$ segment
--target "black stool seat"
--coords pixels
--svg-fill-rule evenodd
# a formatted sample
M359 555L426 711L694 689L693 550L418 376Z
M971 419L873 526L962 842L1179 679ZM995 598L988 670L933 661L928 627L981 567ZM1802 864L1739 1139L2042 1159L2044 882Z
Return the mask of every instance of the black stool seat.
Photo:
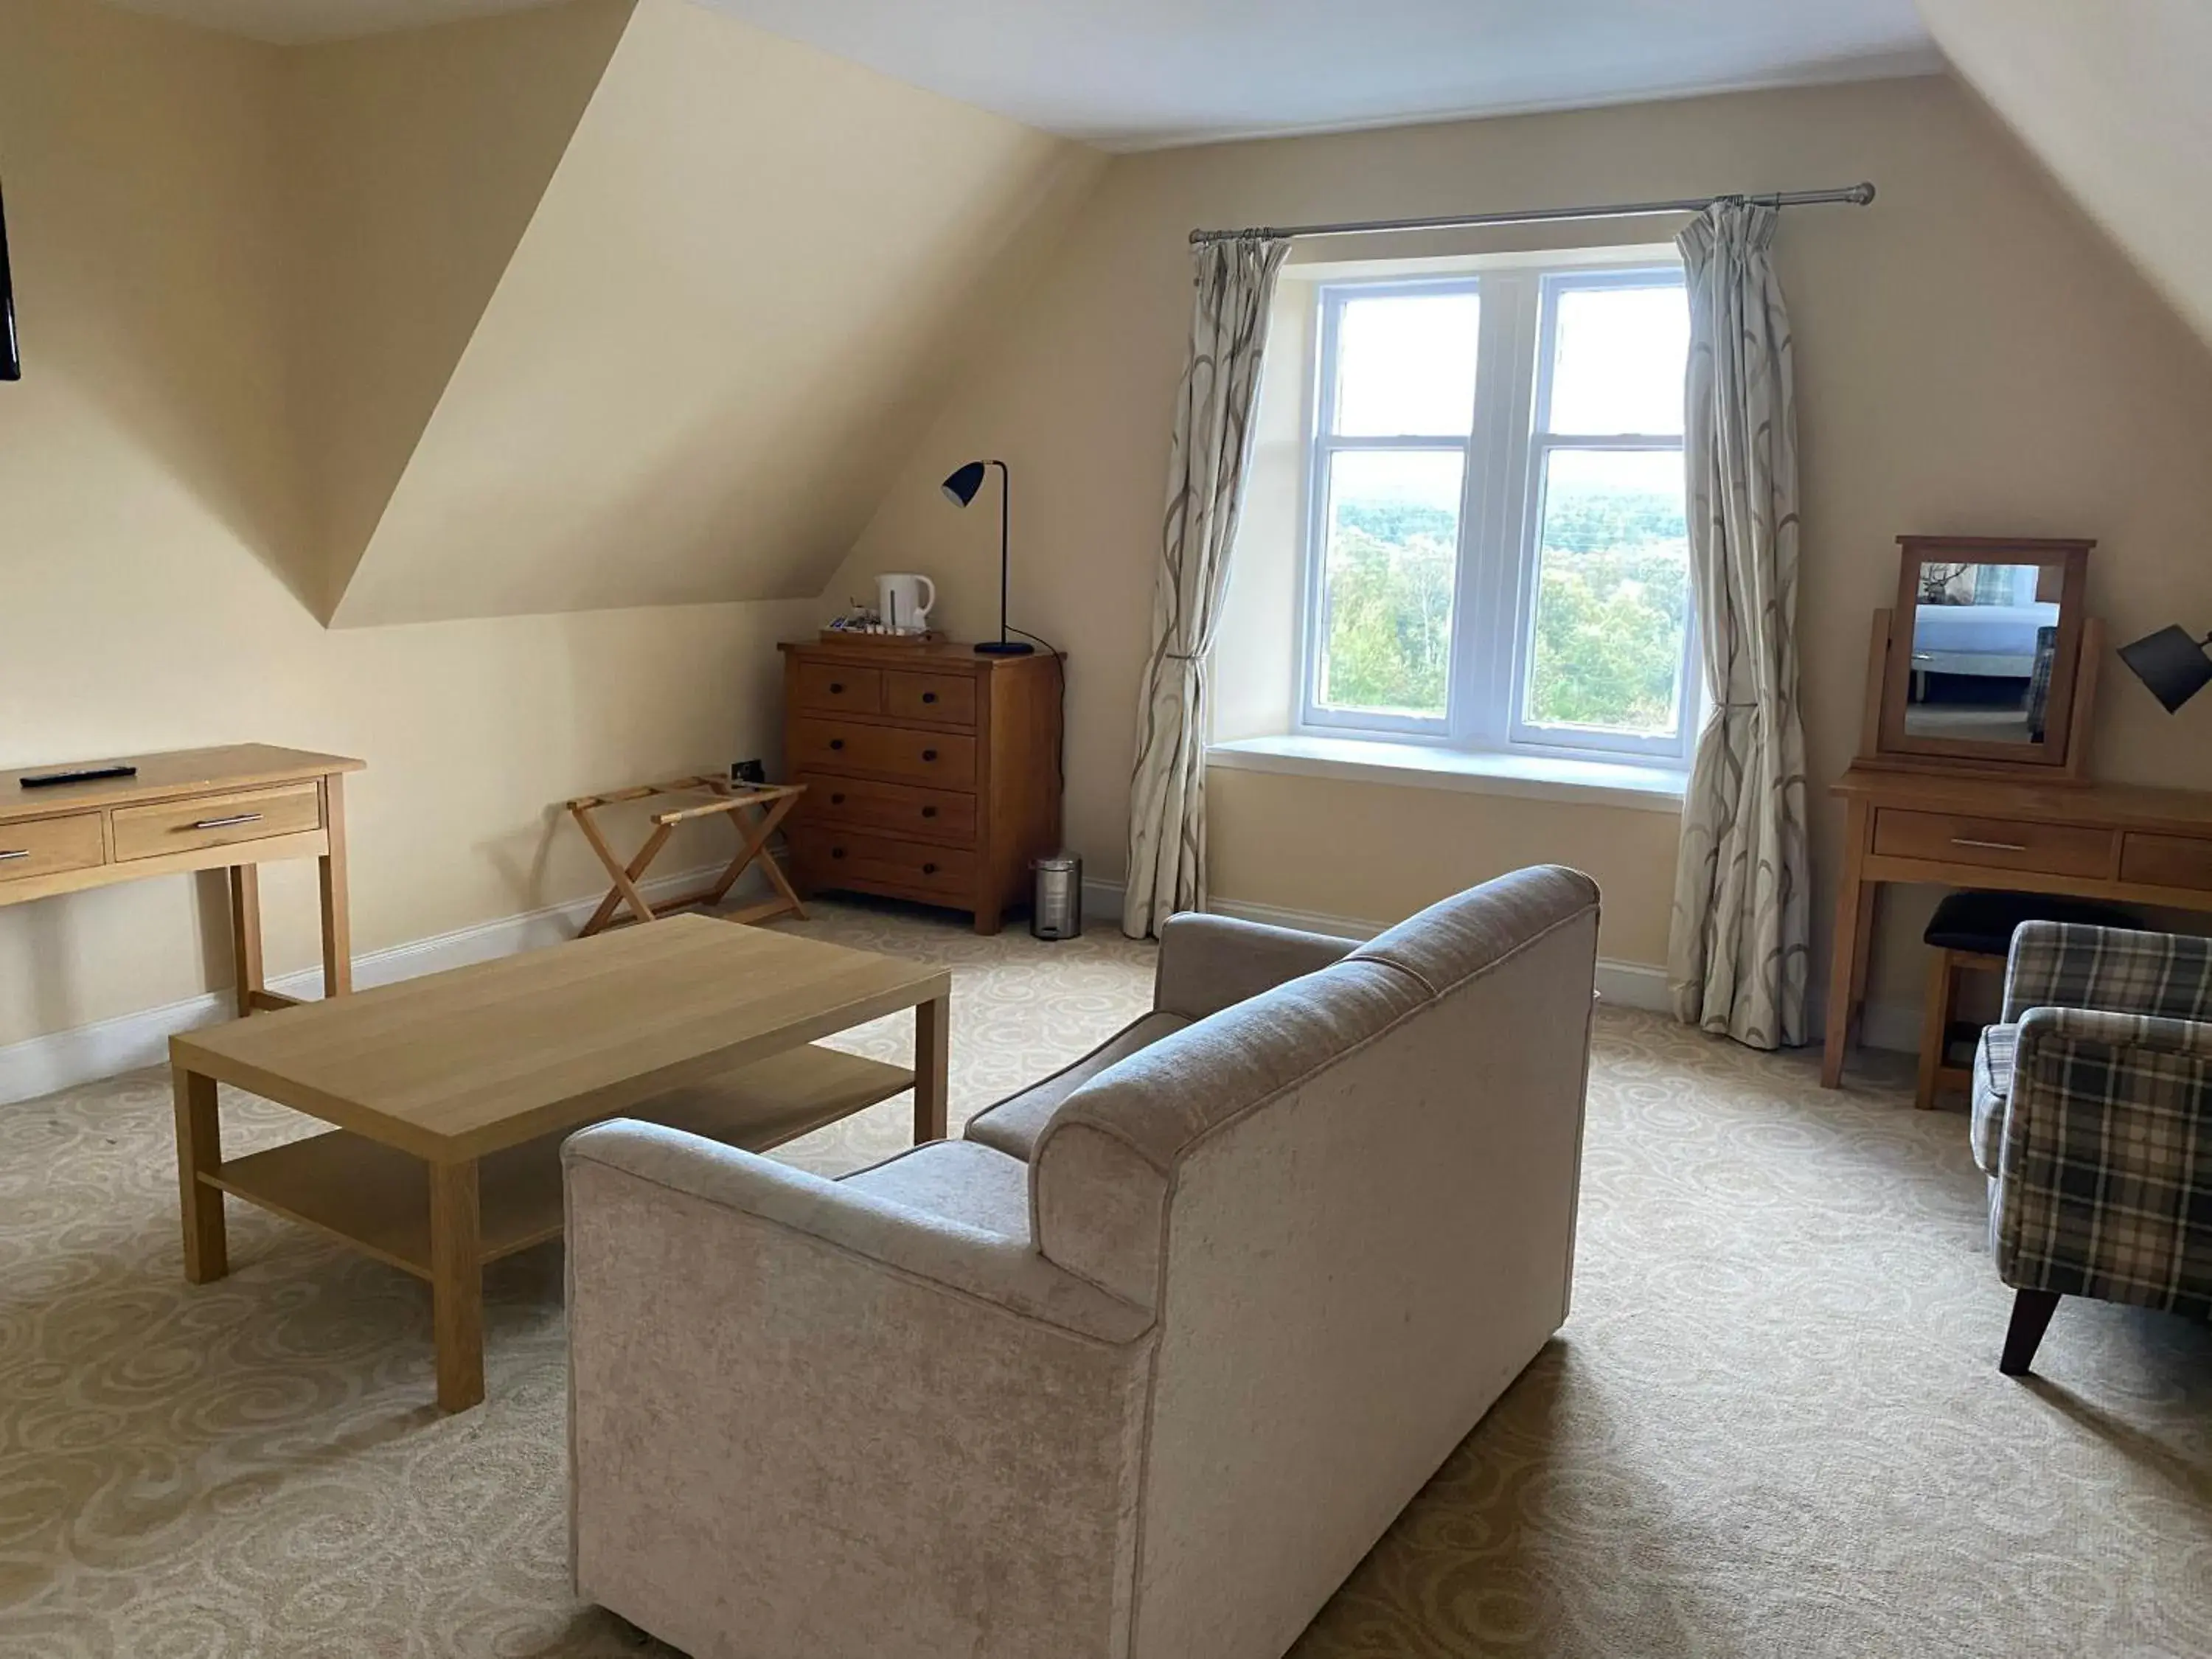
M2008 954L2013 933L2022 921L2042 921L2130 929L2139 926L2138 919L2124 908L2102 902L2050 895L1993 890L1968 890L1949 893L1938 906L1923 934L1924 943L1938 948L2002 957Z

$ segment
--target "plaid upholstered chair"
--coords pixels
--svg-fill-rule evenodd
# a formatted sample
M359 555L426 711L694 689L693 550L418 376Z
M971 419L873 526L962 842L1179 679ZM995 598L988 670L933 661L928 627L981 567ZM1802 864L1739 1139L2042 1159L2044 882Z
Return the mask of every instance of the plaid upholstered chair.
M2081 1295L2203 1316L2212 1314L2212 939L2045 921L2022 924L2011 940L2002 1022L1984 1031L1975 1061L1972 1138L1975 1160L1990 1180L1992 1244L2001 1279L2018 1291L1999 1368L2008 1376L2026 1375L2061 1295Z

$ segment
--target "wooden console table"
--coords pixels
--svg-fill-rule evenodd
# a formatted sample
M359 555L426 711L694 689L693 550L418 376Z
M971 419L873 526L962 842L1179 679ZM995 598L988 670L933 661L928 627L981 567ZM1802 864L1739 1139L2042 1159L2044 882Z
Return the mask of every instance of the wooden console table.
M1885 881L2001 889L2212 912L2212 793L2118 784L2068 785L1854 764L1832 788L1847 805L1844 872L1838 892L1821 1083L1837 1087L1863 1007L1877 890Z
M57 764L0 772L0 907L125 881L228 867L239 1013L290 1006L297 1000L265 988L257 866L265 861L313 857L319 860L322 947L325 994L335 997L352 989L342 780L363 766L358 760L256 744L125 757L137 775L33 789L21 787L22 777L72 769Z

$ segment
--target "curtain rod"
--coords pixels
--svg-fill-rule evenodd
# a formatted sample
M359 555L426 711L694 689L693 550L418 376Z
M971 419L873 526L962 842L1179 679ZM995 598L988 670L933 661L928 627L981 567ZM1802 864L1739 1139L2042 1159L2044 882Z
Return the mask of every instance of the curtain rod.
M1774 208L1837 204L1864 206L1875 200L1876 191L1871 181L1845 188L1741 195L1572 208L1533 210L1510 212L1227 230L1194 230L1188 240L1194 246L1246 237L1288 240L1312 237L1522 225L1559 221L1596 220L1702 211L1717 201L1741 201Z

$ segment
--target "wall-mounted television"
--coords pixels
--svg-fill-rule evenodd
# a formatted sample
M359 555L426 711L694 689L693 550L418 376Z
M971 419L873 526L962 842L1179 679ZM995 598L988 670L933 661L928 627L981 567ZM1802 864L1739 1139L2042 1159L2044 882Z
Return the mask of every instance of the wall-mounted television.
M21 366L5 225L4 203L0 203L0 380L20 380Z

